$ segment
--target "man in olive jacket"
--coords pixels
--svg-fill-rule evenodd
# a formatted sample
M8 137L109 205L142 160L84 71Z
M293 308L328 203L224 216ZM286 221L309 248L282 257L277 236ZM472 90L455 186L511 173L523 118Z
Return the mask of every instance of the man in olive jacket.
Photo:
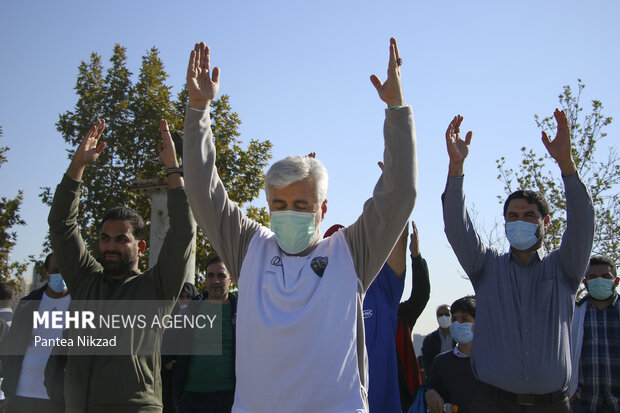
M48 219L52 246L59 266L74 301L116 300L140 304L140 300L156 300L162 306L164 314L169 314L180 293L188 267L195 225L185 196L182 177L166 121L160 121L163 143L159 144L160 158L168 173L168 190L167 197L170 225L159 255L157 264L142 274L138 273L138 259L146 250L144 221L130 208L118 207L107 212L102 219L98 261L89 254L79 232L77 218L82 174L86 166L96 160L105 147L105 142L98 142L106 123L101 119L88 132L79 146L67 171L57 188ZM160 366L161 330L134 329L128 333L134 346L132 352L106 355L92 353L74 356L70 347L65 372L65 392L66 412L95 413L104 412L127 413L162 412ZM145 355L145 345L153 351Z

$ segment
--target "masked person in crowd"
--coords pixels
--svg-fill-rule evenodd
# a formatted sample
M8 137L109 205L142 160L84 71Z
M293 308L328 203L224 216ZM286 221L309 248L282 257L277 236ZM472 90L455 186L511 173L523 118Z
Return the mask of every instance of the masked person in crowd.
M43 313L54 311L66 311L69 307L71 298L67 287L57 265L55 255L50 252L44 262L43 277L48 283L21 299L16 310L12 326L7 337L8 353L4 366L5 376L2 386L7 398L7 408L10 413L49 412L64 412L64 406L60 403L51 400L44 384L44 370L54 346L36 346L34 340L35 335L51 339L62 337L62 328L44 328L43 326L33 327L33 316L34 312Z
M435 358L428 383L429 390L424 395L427 407L433 413L444 413L444 404L457 405L459 413L474 413L469 407L476 391L476 381L471 368L470 358L472 342L474 335L474 326L476 315L476 301L474 296L466 296L454 302L450 308L452 322L450 326L451 335L457 343L455 348L440 354Z
M413 117L411 108L405 105L400 80L400 59L395 39L391 39L387 81L383 84L374 74L370 79L386 105L384 170L358 221L325 239L321 239L319 225L327 211L327 172L319 161L309 156L290 156L273 164L266 175L265 188L271 220L271 230L244 216L238 205L230 200L217 173L209 107L219 88L219 68L210 71L209 50L204 43L196 45L190 56L187 83L189 102L185 120L184 167L188 198L198 222L207 237L223 259L239 291L236 361L237 382L233 412L367 412L367 378L362 303L364 293L384 263L406 224L415 203L417 174Z
M456 344L452 337L450 332L451 320L450 307L446 304L441 304L436 309L436 316L439 327L434 331L426 336L423 342L422 352L424 363L424 367L427 377L430 375L435 357L444 352L451 350Z
M620 280L617 274L616 263L607 256L596 255L591 257L584 281L588 294L575 305L571 335L572 373L569 394L573 396L572 407L574 413L611 413L620 411L620 305L616 288Z
M468 154L472 137L471 130L461 139L460 128L463 117L455 115L446 132L446 142L450 160L447 185L442 197L445 232L452 248L474 288L477 302L476 332L472 349L471 361L473 370L480 383L471 409L477 413L505 411L525 413L536 412L554 413L571 412L566 389L571 375L569 334L576 292L588 263L594 235L594 211L590 194L580 178L571 151L570 127L565 112L556 109L554 115L558 125L556 138L552 142L544 131L541 138L549 154L559 165L564 182L566 198L566 227L559 250L547 252L543 246L545 232L550 222L549 209L543 194L521 190L510 194L504 205L506 235L510 245L510 252L502 253L483 244L466 210L463 187L464 177L464 162Z
M105 142L99 142L106 123L102 120L98 121L84 137L55 193L49 216L51 246L73 299L80 302L111 300L136 304L142 301L157 301L163 314L170 314L178 298L185 278L188 272L195 231L195 226L183 188L183 180L166 120L161 119L160 126L163 143L159 143L160 159L166 168L168 179L167 201L169 218L169 227L155 265L142 274L138 270L138 261L146 249L144 220L134 211L126 207L115 207L102 217L99 246L99 261L88 252L79 231L77 219L82 176L85 168L96 160L105 147ZM87 350L86 354L75 355L76 349L69 348L65 372L64 393L67 413L138 412L142 413L161 412L162 406L159 344L161 344L162 329L123 329L133 346L130 353L112 355L96 353L96 349Z

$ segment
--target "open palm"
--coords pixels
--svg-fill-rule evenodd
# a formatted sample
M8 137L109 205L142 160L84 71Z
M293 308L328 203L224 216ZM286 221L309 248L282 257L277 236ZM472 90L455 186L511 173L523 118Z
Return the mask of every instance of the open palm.
M218 93L219 87L219 68L215 67L210 75L210 51L204 42L195 45L194 49L190 54L190 56L187 73L187 87L189 96L190 104L199 102L204 103L212 101Z
M105 127L105 120L99 120L87 133L78 147L75 154L74 159L76 159L79 164L84 165L88 165L97 159L105 147L106 143L104 142L99 142Z
M465 140L461 139L460 134L460 125L463 119L462 115L458 115L454 117L446 131L446 141L448 153L450 158L450 162L455 163L464 161L468 155L473 132L469 131L466 135Z

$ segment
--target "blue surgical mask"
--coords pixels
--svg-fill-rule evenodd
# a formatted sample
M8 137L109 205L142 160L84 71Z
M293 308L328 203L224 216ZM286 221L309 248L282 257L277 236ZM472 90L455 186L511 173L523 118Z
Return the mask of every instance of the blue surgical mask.
M523 221L515 221L511 222L507 222L505 226L506 235L511 246L517 250L526 250L532 247L539 239L536 234L538 228L538 224L531 223Z
M57 293L62 293L67 287L61 275L62 274L50 274L49 276L49 280L48 284L53 291Z
M455 321L451 323L450 330L450 335L457 343L462 344L466 344L472 341L473 339L472 323L460 323Z
M282 250L289 254L297 254L308 248L313 239L316 235L315 224L315 213L310 213L287 210L285 211L277 211L271 212L271 230L275 233L278 244Z
M592 279L586 281L587 285L588 292L591 297L597 300L605 300L611 297L613 293L613 286L614 280L599 277Z

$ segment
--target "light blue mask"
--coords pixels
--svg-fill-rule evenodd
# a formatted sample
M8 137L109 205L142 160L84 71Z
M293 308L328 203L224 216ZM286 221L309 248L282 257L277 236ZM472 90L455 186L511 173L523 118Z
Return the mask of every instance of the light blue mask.
M303 251L309 246L316 234L315 225L315 213L310 213L287 210L288 211L277 211L271 212L271 230L275 233L278 244L282 250L289 254L297 254Z
M53 291L57 293L62 293L67 287L61 275L62 274L50 274L49 276L49 280L48 284Z
M590 280L586 280L588 292L591 297L597 300L605 300L611 297L613 293L613 286L614 280L607 279L598 277Z
M539 239L536 234L539 225L523 221L514 221L512 222L507 222L505 226L506 236L511 246L517 250L526 250L533 246Z
M455 321L451 324L450 328L450 332L451 336L457 343L462 344L466 344L472 341L473 339L472 323L460 323Z

